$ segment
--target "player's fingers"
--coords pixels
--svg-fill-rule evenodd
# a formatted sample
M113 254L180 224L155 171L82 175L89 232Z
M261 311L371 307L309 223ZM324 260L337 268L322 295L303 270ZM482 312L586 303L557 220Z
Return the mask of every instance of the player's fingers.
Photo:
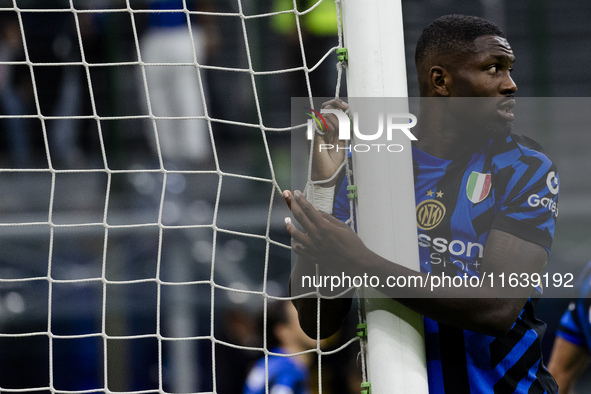
M310 252L306 246L298 242L293 238L291 240L291 247L293 252L300 256L305 258L305 260L314 261L316 256L312 253L310 253Z
M338 129L339 121L338 123L338 118L333 114L324 114L323 116L327 123L328 131L330 133L336 132ZM327 106L326 108L331 109L335 109L331 106Z
M336 98L334 98L323 103L321 107L321 108L325 108L328 106L330 106L337 109L341 109L346 111L349 107L348 103L340 99Z
M339 125L338 118L333 114L323 114L325 120L326 120L329 134L338 130L338 123ZM347 110L343 108L343 103L346 104L341 100L337 99L333 99L323 103L321 109L334 109ZM348 104L347 107L348 109Z
M294 197L291 203L291 210L294 217L302 227L306 233L312 233L316 231L316 227L312 221L309 216L309 212L304 211L303 206L311 206L300 191L294 191ZM292 226L292 233L294 229Z
M284 190L282 194L287 204L289 209L291 210L291 206L292 196L291 192L288 190Z
M309 230L300 219L301 218L297 218L299 223L309 232L317 229L318 225L320 225L322 220L324 220L320 213L311 203L307 201L303 194L299 191L296 190L294 194L294 202L297 203L307 221L311 223L312 227L311 226Z
M338 98L335 98L335 104L341 109L345 111L349 109L349 104L343 100Z
M297 254L304 257L310 259L314 259L314 253L312 253L313 247L311 247L311 241L307 234L305 234L300 231L290 222L291 246L293 251Z
M307 246L309 246L311 243L310 237L306 234L301 231L295 226L292 224L290 224L291 228L290 231L291 239L302 245Z
M322 211L318 211L318 212L322 219L323 219L334 225L341 227L349 227L347 224L336 218L330 214Z

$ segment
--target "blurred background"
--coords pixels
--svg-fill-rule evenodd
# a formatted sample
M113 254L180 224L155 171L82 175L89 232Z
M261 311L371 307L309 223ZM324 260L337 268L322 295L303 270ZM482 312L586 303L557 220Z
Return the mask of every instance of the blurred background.
M337 76L335 48L338 44L334 3L326 0L300 20L302 49L293 13L265 17L265 13L293 9L293 0L186 0L191 30L185 13L170 12L183 7L183 0L0 0L0 350L0 389L28 389L33 392L95 390L239 393L251 364L262 356L265 296L286 297L291 258L282 218L288 214L278 190L291 188L290 173L290 98L301 96L335 96ZM559 167L562 182L557 233L547 270L576 274L591 257L589 200L591 163L588 152L591 97L590 5L587 0L570 0L569 6L548 0L403 0L409 95L418 96L413 49L421 30L438 16L450 13L473 14L491 19L505 30L517 58L513 75L521 97L529 97L522 108L530 114L515 130L539 141ZM321 368L313 368L312 381L321 369L323 393L359 392L349 388L348 376L360 377L355 361L359 346L354 343L321 358ZM549 353L557 323L571 294L565 289L550 289L537 307L539 316L549 324L543 351ZM340 334L327 344L326 351L337 349L355 336L355 312ZM316 1L297 1L299 10L309 9ZM346 96L344 81L339 94ZM139 60L157 65L142 66Z

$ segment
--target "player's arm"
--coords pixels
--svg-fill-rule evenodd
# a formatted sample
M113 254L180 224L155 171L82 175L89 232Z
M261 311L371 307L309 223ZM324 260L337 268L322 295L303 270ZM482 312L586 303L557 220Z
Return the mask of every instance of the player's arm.
M546 263L547 251L543 247L503 231L491 229L485 247L481 270L487 275L483 280L482 288L461 288L448 287L433 292L433 298L425 299L400 299L399 301L420 313L433 319L450 325L495 336L503 334L509 330L521 312L525 303L531 294L533 287L521 287L526 281L520 281L516 287L508 279L513 273L513 277L531 278L531 274L541 272ZM447 298L450 291L460 298L444 299L437 298L439 294ZM501 275L505 276L503 284L499 279Z
M321 338L325 338L335 333L340 327L350 308L352 301L349 294L335 299L323 298L319 300L315 297L295 298L293 302L298 312L300 325L305 333L312 338L316 338L318 332ZM345 159L345 149L318 149L323 144L330 145L334 147L345 148L345 141L338 140L338 120L335 115L327 114L323 117L326 122L326 128L320 133L315 133L312 142L311 181L316 182L314 188L332 188L333 195L337 179L337 173ZM304 277L311 277L317 274L322 275L328 275L332 273L325 265L319 265L317 273L316 261L298 255L290 277L290 295L297 296L313 289L302 289L299 280ZM332 99L322 104L322 109L333 109L345 111L349 108L347 103L339 99ZM287 190L284 194L288 206L291 208L292 194ZM325 291L322 295L335 296L340 291L332 292ZM317 325L318 308L320 308L320 329ZM287 223L286 228L291 234L291 224Z
M332 298L318 298L311 296L305 296L301 298L294 298L292 301L298 312L298 317L302 330L310 337L324 339L334 334L340 327L351 307L352 299L350 294L342 294L342 297ZM318 276L337 274L326 265L322 264L317 260L298 255L290 276L290 280L289 287L291 296L299 296L315 289L304 288L300 278ZM329 297L335 296L342 292L340 288L331 293L328 289L323 289L322 295ZM285 191L284 196L289 207L291 208L293 197L290 191ZM287 232L291 235L292 229L291 221L287 218L286 223ZM318 320L317 316L320 316L320 327L318 327ZM294 242L292 238L292 247Z
M329 337L338 331L351 307L352 302L352 298L351 294L344 294L335 298L327 298L307 296L291 299L298 313L298 318L301 328L310 338L319 339L324 339ZM307 269L316 265L316 262L308 261L304 258L298 257L297 261L290 277L290 295L294 296L294 288L298 285L292 282L307 275L313 275L317 272ZM336 295L336 291L332 294L322 294L329 297ZM321 267L320 274L324 274Z
M559 389L561 394L569 394L576 380L588 366L591 358L589 352L586 348L572 343L559 336L557 336L553 346L548 366L550 372L558 383Z
M417 312L430 318L449 325L491 335L500 335L509 330L529 296L532 289L527 287L501 288L498 282L496 287L485 280L481 288L465 287L444 287L432 288L408 287L402 290L390 288L380 289ZM301 257L301 262L316 262L329 272L345 273L352 276L358 275L379 276L383 284L387 276L415 276L420 275L427 281L427 276L385 259L368 249L355 232L346 225L330 215L317 211L305 198L301 193L296 191L291 202L291 211L304 230L299 230L294 226L290 226L293 251ZM514 273L519 266L519 273L540 272L546 262L547 252L543 247L499 230L491 230L483 257L483 266L493 275Z

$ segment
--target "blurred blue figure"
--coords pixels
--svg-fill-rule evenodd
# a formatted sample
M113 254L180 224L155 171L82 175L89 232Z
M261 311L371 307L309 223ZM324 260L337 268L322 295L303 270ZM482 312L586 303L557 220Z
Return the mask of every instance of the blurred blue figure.
M310 393L309 386L310 374L309 369L313 359L314 353L306 353L293 356L287 356L269 355L267 363L268 375L265 371L265 357L259 359L248 375L244 388L243 394L266 394L266 381L268 376L268 389L270 394L305 394ZM293 354L316 348L316 341L309 338L300 328L296 310L292 303L282 301L269 305L267 315L267 341L271 352L281 354Z
M577 289L577 299L571 302L562 317L556 334L556 338L549 361L548 368L558 383L561 394L570 393L577 379L585 370L591 360L591 260L580 274Z

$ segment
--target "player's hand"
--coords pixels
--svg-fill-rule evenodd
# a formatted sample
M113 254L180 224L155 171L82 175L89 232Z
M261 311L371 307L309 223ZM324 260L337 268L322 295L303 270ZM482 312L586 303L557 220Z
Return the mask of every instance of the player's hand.
M315 133L314 140L314 148L312 157L311 180L313 181L330 179L333 176L345 159L346 151L346 142L338 139L339 135L338 120L336 116L332 114L324 114L323 116L327 124L328 130L322 135ZM339 99L332 99L322 104L322 109L335 109L345 111L349 108L349 104ZM332 145L333 149L320 149L321 144ZM328 183L324 186L331 186L336 183L336 179Z
M292 223L290 219L286 217L286 228L291 237L291 245L294 252L308 260L321 265L328 269L341 271L355 269L362 267L365 254L368 250L359 237L349 226L328 214L317 210L308 202L300 191L295 191L293 196L289 191L285 191L283 195L294 217L302 227L302 232Z

